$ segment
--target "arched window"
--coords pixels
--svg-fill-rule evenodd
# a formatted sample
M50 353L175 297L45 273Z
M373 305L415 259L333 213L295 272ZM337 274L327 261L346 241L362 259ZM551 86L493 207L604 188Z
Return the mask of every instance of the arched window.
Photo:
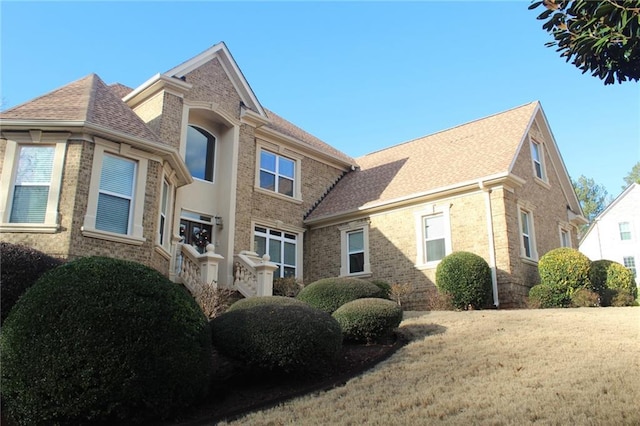
M187 138L185 160L187 166L194 178L200 179L212 182L214 175L215 145L216 140L214 136L205 130L189 124L187 132Z

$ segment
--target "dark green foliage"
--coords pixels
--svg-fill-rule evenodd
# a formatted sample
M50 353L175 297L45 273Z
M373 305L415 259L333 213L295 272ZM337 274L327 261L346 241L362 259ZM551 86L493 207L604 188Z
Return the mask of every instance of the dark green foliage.
M590 272L590 278L593 288L600 294L602 306L631 306L635 304L635 300L637 296L637 289L632 272L630 271L620 263L608 260L599 260L592 262Z
M169 281L156 271L136 263L108 258L90 257L67 263L44 275L18 302L5 322L0 340L3 408L16 423L26 425L64 423L112 422L125 421L129 423L150 419L164 418L202 399L208 391L211 363L211 347L208 323L197 304L181 287Z
M279 296L296 297L297 295L303 287L302 283L294 277L282 277L278 278L274 278L273 283L273 296Z
M600 298L599 294L595 292L585 288L581 288L572 293L571 298L571 307L595 307L600 306Z
M371 283L379 287L384 293L384 298L389 299L391 298L391 285L385 281L381 280L372 280Z
M403 314L402 309L395 302L378 298L365 298L356 300L346 303L339 308L331 315L337 320L341 327L344 339L346 340L371 342L389 336L399 325L402 320Z
M552 35L555 40L544 44L548 47L557 46L556 51L584 73L589 72L603 80L605 84L621 83L625 81L638 81L640 77L640 0L612 1L546 0L544 1L535 1L529 6L531 10L543 5L543 12L538 15L537 19L545 21L542 28Z
M557 286L552 285L538 284L530 289L528 297L528 307L536 309L541 308L561 308L570 306L571 302L571 298L567 294L566 290Z
M64 261L49 256L37 250L24 246L4 242L0 242L0 317L2 324L14 305L27 289L33 285L40 276L49 270L54 268L64 263Z
M344 304L353 300L364 298L385 298L385 292L379 287L367 281L361 279L344 277L342 278L328 278L319 280L307 286L296 297L314 307L330 314Z
M458 309L466 309L470 306L476 309L483 308L490 302L492 293L491 271L486 261L481 257L473 253L460 251L452 253L444 257L436 269L436 284L439 290L450 295L454 306Z
M227 312L211 321L213 344L224 355L239 362L244 368L258 373L271 372L298 373L317 373L333 367L342 346L342 334L339 324L329 314L308 306L301 306L277 304L261 304L245 309L238 309Z
M281 296L260 296L258 297L254 297L241 299L232 304L228 309L227 312L241 309L245 309L261 305L301 306L309 306L308 304L300 300L291 297Z
M584 288L591 288L591 284L589 278L589 273L591 262L584 254L575 249L563 247L551 250L539 259L538 268L541 284L556 287L565 291L569 297L577 289Z
M607 278L609 267L615 262L605 259L593 261L590 266L589 275L592 290L599 294L601 302L600 301L601 306L610 306L613 295L609 289L607 283Z

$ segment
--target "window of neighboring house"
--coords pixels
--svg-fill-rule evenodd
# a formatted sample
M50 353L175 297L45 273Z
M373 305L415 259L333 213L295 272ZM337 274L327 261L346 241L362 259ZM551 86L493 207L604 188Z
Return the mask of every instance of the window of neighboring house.
M189 124L187 131L187 137L185 157L185 162L193 177L199 179L213 182L214 178L215 149L216 143L216 139L212 134L201 128Z
M200 253L204 253L208 244L212 243L213 219L211 216L197 214L197 213L185 211L181 211L180 224L180 235L183 239L183 243L191 245Z
M368 223L357 222L338 227L341 233L341 267L340 276L353 275L362 275L371 274L369 259L369 231Z
M535 240L533 222L533 218L531 212L521 209L520 210L520 215L519 219L520 223L521 249L521 255L526 258L530 259L537 260L537 252L535 246Z
M13 184L13 192L9 219L9 223L44 223L48 204L55 150L55 146L40 146L24 145L18 147L19 151L16 174Z
M570 233L568 230L560 228L560 237L561 247L571 247L571 242Z
M531 152L534 170L535 176L542 180L546 180L544 168L543 155L543 148L541 144L535 140L531 139Z
M625 240L631 240L631 232L630 223L628 222L621 222L620 224L619 222L620 239L624 241Z
M158 244L163 247L167 246L169 229L168 228L169 223L167 217L169 208L170 188L169 182L164 178L162 182L161 192L160 209L160 214L158 228Z
M105 154L103 159L98 198L95 223L95 229L125 235L130 233L134 199L136 170L137 166L136 161L108 154Z
M296 161L261 149L260 156L259 184L261 188L288 196L293 197L295 189L295 177Z
M628 256L630 257L623 257L623 262L624 266L630 270L633 273L634 279L637 275L636 266L635 262L635 258L632 256Z
M297 234L257 225L254 228L254 250L260 257L267 253L270 257L270 261L278 265L278 269L274 273L274 278L287 277L297 277L297 242L298 238Z

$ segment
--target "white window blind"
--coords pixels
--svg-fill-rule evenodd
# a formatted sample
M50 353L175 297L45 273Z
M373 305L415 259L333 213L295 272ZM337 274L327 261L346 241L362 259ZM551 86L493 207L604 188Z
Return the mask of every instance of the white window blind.
M12 204L9 222L14 223L44 223L51 180L55 148L51 146L22 146L20 148L17 171L14 183Z
M130 160L105 154L103 160L96 218L96 229L122 234L128 234L131 214L133 205L136 164L135 161Z

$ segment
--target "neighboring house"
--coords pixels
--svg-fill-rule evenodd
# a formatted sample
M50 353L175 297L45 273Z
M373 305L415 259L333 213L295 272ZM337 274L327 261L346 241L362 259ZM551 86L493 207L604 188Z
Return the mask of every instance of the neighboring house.
M25 244L60 258L102 255L134 260L150 266L190 288L198 281L235 288L247 296L271 293L271 276L292 276L307 282L326 276L360 276L415 284L411 307L424 308L429 291L433 291L435 266L444 255L457 250L470 250L484 257L492 267L495 305L517 307L537 280L536 260L548 250L563 245L576 246L576 226L585 222L562 160L540 105L536 102L355 160L262 107L223 42L163 74L157 74L134 90L119 84L107 85L94 73L38 98L0 113L0 230L4 241Z
M628 187L598 216L594 220L580 242L579 249L592 260L606 259L621 263L632 271L637 285L640 286L640 278L638 271L640 256L640 184L634 183Z

